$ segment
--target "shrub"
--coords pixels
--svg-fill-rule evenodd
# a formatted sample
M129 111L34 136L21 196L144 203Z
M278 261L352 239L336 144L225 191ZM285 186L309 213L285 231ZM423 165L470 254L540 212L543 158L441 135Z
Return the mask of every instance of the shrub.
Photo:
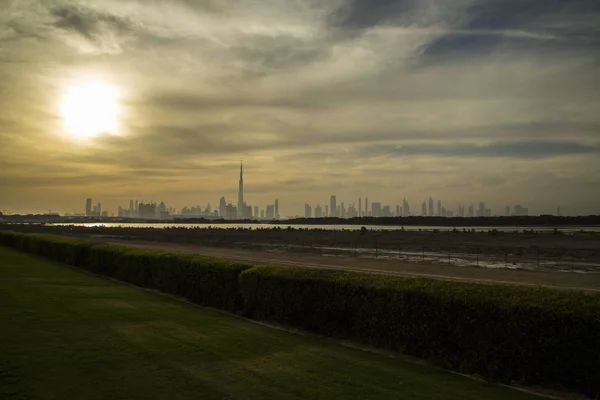
M600 296L583 293L500 285L449 282L418 278L401 278L346 272L264 266L244 271L240 276L240 288L245 302L245 315L265 320L273 320L323 334L356 340L369 345L397 350L428 360L446 368L472 374L478 374L505 382L556 385L583 390L597 378L600 355Z

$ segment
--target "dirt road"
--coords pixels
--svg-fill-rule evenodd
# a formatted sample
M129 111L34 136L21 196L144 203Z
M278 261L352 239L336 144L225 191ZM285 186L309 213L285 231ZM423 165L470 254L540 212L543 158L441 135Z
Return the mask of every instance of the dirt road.
M570 272L491 269L476 267L404 262L396 260L382 260L343 256L330 256L314 254L275 252L238 249L229 249L205 247L200 247L193 245L100 238L95 239L104 242L145 248L196 253L210 256L247 262L253 264L272 264L299 267L357 271L382 274L405 276L418 276L439 279L480 282L489 282L536 286L545 286L566 289L582 290L600 292L600 273L576 273Z

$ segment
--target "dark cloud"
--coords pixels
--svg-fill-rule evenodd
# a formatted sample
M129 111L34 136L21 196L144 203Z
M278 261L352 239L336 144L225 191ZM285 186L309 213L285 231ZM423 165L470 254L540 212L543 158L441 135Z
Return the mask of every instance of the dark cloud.
M111 30L119 34L123 34L131 31L132 27L131 23L127 20L105 12L96 11L92 9L73 5L66 5L53 8L49 11L56 19L54 26L65 30L74 32L81 35L90 40L96 40L98 36L102 34L105 29Z
M349 29L365 29L380 24L388 24L398 20L401 16L414 8L416 0L351 0L344 4L330 16L330 23L335 27Z
M591 48L600 48L600 40L597 34L599 30L588 25L582 26L581 21L591 16L600 19L600 3L595 0L476 0L472 5L466 8L462 18L464 22L454 29L438 38L429 44L423 54L425 56L451 56L480 55L500 49L504 51L542 51L541 45L548 50L574 50L574 47Z
M485 157L522 158L537 158L561 156L593 154L600 154L600 146L596 145L566 141L517 141L513 142L496 142L480 145L468 143L461 144L457 143L452 144L430 143L394 145L385 145L369 146L362 149L361 153L375 153L402 156L430 156L453 157Z

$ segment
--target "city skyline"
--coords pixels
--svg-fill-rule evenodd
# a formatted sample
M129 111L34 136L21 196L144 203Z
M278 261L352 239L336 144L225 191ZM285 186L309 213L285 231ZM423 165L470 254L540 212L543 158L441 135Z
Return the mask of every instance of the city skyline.
M455 211L451 206L447 206L441 199L437 199L437 209L433 208L435 202L432 197L423 201L420 209L412 208L419 211L412 211L408 200L404 197L401 204L390 205L377 201L369 201L368 197L359 197L357 202L338 202L336 194L329 196L329 204L325 204L324 212L321 203L313 204L304 202L304 213L291 213L284 217L302 217L309 218L332 217L342 218L365 217L406 217L413 216L446 217L480 217L503 216L529 216L529 209L521 204L503 206L504 213L496 212L484 202L480 201L476 203L458 204ZM179 210L174 207L167 206L162 200L159 204L153 201L147 202L129 199L129 208L119 206L116 216L132 218L151 218L166 219L176 217L183 217L190 218L197 217L235 219L279 219L283 216L279 214L279 200L275 199L272 203L263 207L255 205L248 205L244 197L244 185L243 162L240 163L237 198L237 207L226 200L226 196L220 197L218 206L213 207L210 202L204 207L198 205L192 206L185 206ZM100 202L93 206L93 198L86 198L84 216L109 217L108 211L102 211ZM562 206L557 206L555 215L562 215Z
M600 56L600 41L594 21L600 16L597 0L575 0L567 2L527 1L524 7L498 0L441 1L386 0L374 2L355 0L268 2L245 0L229 2L74 0L30 1L4 0L0 24L0 210L21 213L80 212L86 198L100 199L104 211L127 207L130 199L161 199L179 210L186 205L214 203L224 195L238 209L237 188L230 175L244 158L244 198L253 206L281 202L281 215L304 215L304 202L328 206L332 194L347 206L363 196L394 209L406 198L415 215L428 198L440 199L456 213L458 205L486 201L495 213L521 203L533 213L556 213L560 204L563 214L599 214L600 206L600 84L597 67Z

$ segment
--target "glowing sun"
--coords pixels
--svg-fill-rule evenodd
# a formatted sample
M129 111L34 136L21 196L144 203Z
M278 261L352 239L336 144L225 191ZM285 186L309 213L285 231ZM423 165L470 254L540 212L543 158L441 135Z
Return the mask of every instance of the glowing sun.
M90 138L102 133L118 134L118 112L119 102L117 89L114 85L101 81L95 81L93 82L85 82L72 85L65 92L61 107L61 115L64 121L65 128L68 133L77 138Z

